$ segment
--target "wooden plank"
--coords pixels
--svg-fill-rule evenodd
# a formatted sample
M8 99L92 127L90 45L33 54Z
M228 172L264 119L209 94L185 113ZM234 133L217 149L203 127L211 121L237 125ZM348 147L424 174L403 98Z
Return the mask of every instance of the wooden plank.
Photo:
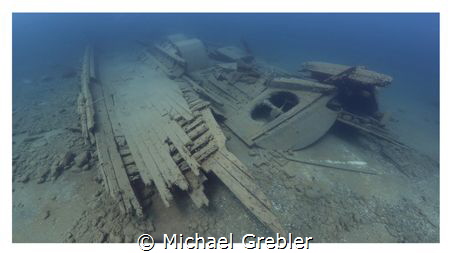
M97 106L96 123L94 120L95 113L93 103L93 93L98 97L103 97L103 91L101 87L97 85L91 86L91 66L94 60L91 47L87 47L83 58L81 80L82 99L86 118L82 118L83 123L85 119L88 134L95 141L101 166L102 175L103 175L106 188L113 198L117 200L121 209L126 213L131 214L135 213L141 216L142 212L140 204L135 195L127 174L116 144L111 124L105 102L102 99ZM96 124L97 129L93 129Z
M209 132L214 136L214 139L219 148L221 148L225 147L226 139L226 138L222 131L220 127L215 120L214 116L209 108L202 110L201 113L203 119L208 128Z
M197 103L191 107L191 110L194 112L199 111L207 107L209 107L210 103L205 101L200 102L202 103Z
M381 87L384 87L388 85L392 82L393 78L387 75L368 70L362 67L353 67L344 65L328 63L324 62L307 62L303 64L303 69L309 71L319 79L325 80L332 81L333 77L334 76L338 77L345 73L345 77L350 81L362 85L373 85Z
M172 136L168 136L171 137L172 141L179 143L183 146L190 145L192 144L192 141L186 133L177 123L172 120L171 119L168 123L168 128L166 131L166 133L171 133Z
M266 205L266 204L259 199L251 192L232 176L227 169L230 166L234 166L226 160L213 157L206 162L203 166L207 167L217 175L221 180L248 209L264 224L269 227L272 231L277 232L283 235L286 235L286 233L276 217Z
M207 147L202 148L199 152L197 152L192 156L200 163L201 163L208 158L213 154L219 149L215 143L211 144L211 143L206 146Z
M220 179L259 220L274 231L286 235L285 231L275 216L271 211L272 206L270 202L261 190L257 186L254 182L254 178L248 172L247 168L232 154L226 149L226 138L211 112L210 108L207 107L199 111L202 119L207 129L207 133L197 139L202 141L197 144L194 140L194 145L192 151L194 151L196 147L200 147L205 140L209 143L193 155L201 164L204 171L213 171ZM199 154L209 154L208 159L200 160ZM212 140L209 138L212 134Z
M334 75L337 75L342 72L350 68L351 67L345 65L328 63L324 62L311 61L309 62L305 62L302 66L302 68L309 71L321 73L322 74L327 78Z
M207 145L208 143L214 139L214 138L208 131L207 133L202 135L202 136L198 138L194 141L192 146L189 147L191 153L196 152L196 150L202 147Z
M208 97L211 101L220 106L223 106L224 104L221 97L218 96L213 93L209 92L208 92L202 87L195 82L190 78L184 74L183 79L192 85L194 90L200 94L205 96Z
M148 129L152 131L157 135L154 136L158 137L158 141L163 142L161 143L166 143L167 138L174 140L178 140L184 145L190 145L192 141L190 139L187 135L182 129L169 115L163 116L161 109L162 106L157 104L157 105L150 103L151 110L148 113L152 119L150 123L152 127ZM181 116L184 117L185 115Z
M167 124L163 124L163 118L153 111L149 109L149 113L151 118L150 126L149 124L145 124L137 119L135 121L137 125L146 127L145 131L141 131L144 129L137 130L142 133L141 137L145 142L148 147L150 152L155 152L154 158L157 162L160 170L167 182L177 185L181 190L187 190L189 186L188 183L175 163L170 155L169 146L165 141L168 136L164 131L167 127Z
M121 190L120 193L127 208L127 213L133 213L134 210L138 216L142 216L142 210L140 204L135 195L133 188L132 188L127 174L125 168L124 164L122 162L120 155L117 150L114 141L108 135L106 144L108 147L108 151L110 159L114 169L114 173L117 179L118 184Z
M170 104L172 108L173 108L182 115L188 120L191 120L193 117L192 112L189 108L189 107L185 101L182 96L177 95L175 98L172 93L166 93L162 95L165 98L168 103L165 103L168 105ZM166 104L161 105L163 106ZM184 102L179 102L182 101Z
M229 94L234 92L231 92L231 90L225 90L225 89L221 87L221 85L216 84L216 81L212 80L210 79L212 78L208 78L207 81L210 84L216 89L220 91L221 95L222 95L229 98L229 101L235 101L233 102L238 104L241 102L235 98L240 96L237 94L242 94L240 93L236 93L232 95ZM224 87L226 87L225 85ZM237 97L234 97L235 96Z
M81 128L82 135L85 141L85 144L90 144L89 138L90 138L88 131L86 119L86 111L84 99L84 95L81 93L80 93L77 100L78 104L78 108L77 109L80 116L80 120Z
M119 151L119 155L120 154L124 165L127 166L133 164L135 164L135 162L131 154L129 155L121 155Z
M150 156L154 162L154 165L160 173L167 188L171 188L174 183L175 185L175 179L170 172L170 170L167 165L165 161L162 157L161 153L158 147L164 144L163 142L158 142L153 139L153 133L149 132L148 129L143 129L142 124L137 120L130 120L133 125L132 129L136 132L139 137L137 140L141 143L142 147L141 151L144 156ZM151 128L151 125L146 127Z
M87 47L85 51L85 54L83 60L81 78L81 88L85 99L86 117L87 127L89 131L93 132L94 126L95 126L95 122L94 117L95 113L92 96L91 92L90 81L90 65L89 67L91 54L89 47Z
M378 131L373 128L368 128L362 125L358 124L355 123L350 120L343 119L342 117L338 117L337 120L342 123L355 128L379 138L387 141L395 145L400 146L400 147L409 149L410 148L406 145L384 133L378 130Z
M294 78L278 77L280 78L275 78L268 83L270 87L286 89L302 90L318 92L330 92L336 89L336 87L332 85L306 80L304 79Z
M184 99L179 93L174 96L173 92L169 92L171 88L156 88L155 86L155 91L152 95L152 99L148 103L149 106L152 107L158 111L160 115L164 115L166 112L174 115L178 114L183 116L186 120L192 120L193 118L192 113L189 108Z
M267 198L254 182L255 179L248 172L246 166L241 163L233 154L226 150L223 149L214 154L214 159L221 162L223 168L227 170L230 175L238 182L250 192L269 209L271 208L271 204Z
M219 151L215 153L201 165L205 171L213 171L221 180L259 220L270 228L275 232L286 234L283 228L271 211L272 207L271 203L264 194L253 181L253 177L248 173L248 169L231 153L225 148L226 138L212 114L210 109L206 109L201 111L204 120L209 129L209 131L214 137L215 142L218 145Z
M132 154L130 149L119 149L119 152L121 156L127 156Z
M191 140L195 140L204 134L208 131L208 126L207 128L206 124L202 124L188 133L187 134Z
M128 141L129 139L129 146L131 150L136 150L132 154L138 154L137 156L142 158L142 162L146 165L139 168L140 172L143 174L149 174L154 183L165 206L168 207L170 206L170 201L173 200L173 197L169 190L165 180L161 172L158 168L158 165L152 155L148 150L146 145L142 141L141 137L132 123L125 122L125 126L129 130L124 133Z
M200 166L197 161L193 158L192 157L190 151L181 143L176 139L171 139L172 142L175 147L180 155L185 161L194 173L196 176L200 175L200 171L199 170Z
M147 168L140 152L135 143L133 138L128 138L125 136L126 141L128 145L129 150L119 150L120 156L132 154L133 159L139 172L141 178L145 185L151 185L153 181L151 174ZM110 119L112 124L113 130L118 135L118 131L123 132L121 125L122 122L118 121L117 113L112 96L107 95L103 97L108 113L109 111ZM101 86L104 94L113 94L114 90L108 82L102 82ZM98 74L101 75L101 73Z
M243 176L241 177L247 177L252 180L256 179L249 173L249 172L247 168L234 154L230 152L226 149L222 149L220 152L220 155L225 159L232 163L237 170L236 172L241 174L242 172Z
M130 151L132 154L137 167L140 173L141 177L143 181L146 185L150 185L152 183L153 179L151 174L145 163L139 150L134 142L134 140L126 138Z
M204 123L203 119L200 117L196 117L194 121L183 127L183 131L186 133L190 132L201 124Z
M142 216L142 210L138 200L137 199L132 188L127 174L116 144L114 139L114 135L108 113L104 101L99 101L97 108L97 127L95 135L99 157L101 156L104 173L113 197L123 202L125 213L135 213ZM102 94L101 88L97 86L95 94Z
M95 134L96 140L97 152L100 164L100 169L102 173L103 179L104 184L107 191L111 196L114 199L118 201L119 207L123 212L126 212L128 208L125 205L123 201L120 197L120 188L117 181L111 161L108 151L107 146L104 142L104 137L100 134Z

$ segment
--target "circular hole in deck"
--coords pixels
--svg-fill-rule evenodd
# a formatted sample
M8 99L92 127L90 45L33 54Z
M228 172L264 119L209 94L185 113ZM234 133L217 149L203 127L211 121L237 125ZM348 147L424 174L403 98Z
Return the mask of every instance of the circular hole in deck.
M284 112L286 112L295 106L299 103L299 101L298 97L294 94L290 92L282 91L271 94L269 101L275 106L279 108Z

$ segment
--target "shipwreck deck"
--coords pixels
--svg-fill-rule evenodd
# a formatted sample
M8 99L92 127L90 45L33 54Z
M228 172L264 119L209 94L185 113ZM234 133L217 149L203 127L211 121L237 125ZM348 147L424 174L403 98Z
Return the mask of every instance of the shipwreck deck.
M142 188L154 185L165 206L170 207L175 199L172 192L176 189L187 192L197 208L208 206L209 200L204 191L204 185L209 173L214 173L245 206L264 224L274 232L285 233L282 226L272 211L271 203L257 185L246 167L225 146L226 139L214 117L208 102L202 100L187 82L180 79L176 81L170 79L161 71L158 63L148 53L141 63L131 66L121 65L120 60L115 61L103 56L94 57L93 50L89 48L86 52L83 64L84 86L80 108L82 124L88 124L92 110L93 128L86 127L86 140L96 144L105 186L110 195L116 200L123 211L128 214L141 216L145 211L145 195L141 195ZM125 78L131 73L134 78Z

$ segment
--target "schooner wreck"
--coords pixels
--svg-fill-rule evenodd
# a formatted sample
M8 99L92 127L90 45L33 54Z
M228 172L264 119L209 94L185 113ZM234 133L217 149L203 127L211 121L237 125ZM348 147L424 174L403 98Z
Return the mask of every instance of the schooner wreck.
M250 148L255 147L280 150L295 150L307 147L323 136L337 121L402 146L384 128L385 115L379 111L376 93L377 89L389 85L393 78L364 68L319 62L306 62L300 73L295 75L258 62L247 47L225 47L207 46L199 39L175 33L152 45L144 44L139 65L135 66L133 80L122 80L120 74L121 70L96 55L93 47L87 46L82 62L81 90L78 102L82 132L86 142L95 146L105 187L124 213L139 216L143 214L146 200L146 187L155 187L164 204L169 207L174 199L173 192L175 188L187 192L196 207L208 206L209 201L204 191L204 183L213 172L244 205L264 224L276 233L286 234L283 226L272 211L272 204L258 186L248 169L226 146L226 138L221 127L226 127ZM144 78L151 77L152 82L146 82Z

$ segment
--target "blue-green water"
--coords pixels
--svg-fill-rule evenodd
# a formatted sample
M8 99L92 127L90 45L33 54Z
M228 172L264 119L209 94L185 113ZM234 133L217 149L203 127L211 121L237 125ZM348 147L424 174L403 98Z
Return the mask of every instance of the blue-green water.
M178 14L28 14L14 13L13 19L13 158L16 163L13 167L14 182L21 182L35 193L32 185L40 179L38 172L54 163L53 154L66 151L66 142L76 147L74 136L80 136L76 108L79 85L77 73L86 43L94 44L97 52L105 52L113 48L135 46L137 42L152 43L174 33L183 33L191 37L196 37L209 44L240 46L244 39L258 59L296 73L304 61L322 61L354 66L360 65L395 78L391 86L379 90L381 111L391 111L392 119L386 126L401 141L438 161L439 151L439 14L344 14L306 14L302 13L280 14ZM290 184L267 185L266 191L273 195L270 200L279 201L281 209L286 211L291 228L308 231L314 227L323 237L321 241L347 241L334 235L337 224L355 221L356 225L348 230L349 241L366 242L363 231L375 232L371 239L387 242L396 241L404 242L439 241L439 226L433 225L439 223L439 179L438 166L417 155L410 165L421 173L412 178L404 177L381 155L370 149L371 145L358 145L360 155L367 154L369 169L377 169L383 177L378 178L340 177L323 170L295 170L301 174L279 173L268 181L284 180ZM328 153L353 153L339 146L347 141L334 137L327 140L330 145L329 149L306 149L305 154L326 150L317 156L328 159ZM214 200L225 206L220 198L215 198L211 192L212 216L222 211L227 214L229 208L214 208ZM61 239L50 233L41 234L41 241L57 241ZM27 233L15 233L15 241L28 241L29 237ZM19 213L13 226L20 227L23 219L19 210L13 208L15 214ZM44 198L30 194L30 205L35 207L34 201L39 197L39 203L46 203ZM229 220L219 220L213 227L228 226ZM17 192L24 195L28 192L16 187L15 200L21 201ZM372 158L380 162L382 168L372 167ZM35 233L24 225L19 232ZM79 180L78 174L70 174L71 180ZM354 192L343 190L335 186L346 186ZM51 219L59 214L51 210ZM262 174L255 177L260 179L269 174ZM53 142L43 141L54 136ZM52 184L59 194L58 184ZM51 229L55 235L63 232ZM288 192L284 185L296 193ZM425 163L414 166L419 160ZM391 237L377 237L381 234ZM231 210L241 210L232 206ZM265 179L257 182L262 185ZM62 132L68 136L57 135ZM297 198L292 200L291 193ZM67 207L64 203L57 206Z
M398 107L399 114L408 109L412 113L427 113L430 121L436 122L425 131L437 139L439 135L439 14L366 14L306 14L302 13L282 14L226 14L222 13L194 14L149 14L27 14L15 13L13 17L13 78L16 80L34 75L42 75L39 68L50 65L72 65L79 60L84 45L88 42L94 42L98 45L106 47L110 44L129 42L133 43L137 40L151 42L171 33L184 33L201 39L206 42L224 45L240 45L243 38L256 56L270 63L294 72L300 68L302 62L314 60L351 65L362 65L374 70L393 76L395 81L389 88L380 92L383 100L381 107L386 110ZM438 140L431 140L434 148L434 153L438 152ZM412 131L411 135L419 135L422 133Z
M207 41L225 44L237 44L243 37L253 49L254 53L263 58L274 61L290 69L296 69L302 61L318 60L342 63L353 65L364 65L395 77L395 87L407 83L412 90L428 91L431 97L437 97L439 80L439 14L303 14L298 14L13 14L14 59L19 60L32 54L37 61L77 54L82 42L93 40L112 43L117 40L154 39L170 33L181 32L193 35Z

